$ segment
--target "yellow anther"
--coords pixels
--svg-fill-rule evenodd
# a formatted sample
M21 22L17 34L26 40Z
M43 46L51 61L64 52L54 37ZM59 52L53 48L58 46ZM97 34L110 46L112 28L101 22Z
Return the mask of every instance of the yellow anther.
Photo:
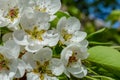
M62 31L62 35L65 40L66 41L70 40L72 38L72 34L68 34L66 30L65 32L64 28Z
M16 8L9 10L9 11L6 17L7 18L8 18L12 21L14 21L15 18L17 18L19 13L19 9L17 8Z
M37 26L36 28L35 26L33 30L25 30L27 34L28 33L31 37L32 39L36 39L40 41L44 40L42 38L42 36L45 31L46 30L38 30Z

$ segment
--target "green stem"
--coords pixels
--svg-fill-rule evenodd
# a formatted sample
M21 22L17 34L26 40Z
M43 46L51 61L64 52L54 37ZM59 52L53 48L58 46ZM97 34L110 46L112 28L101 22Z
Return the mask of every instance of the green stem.
M56 58L60 59L60 56L56 55L51 56L54 58Z
M120 46L111 46L111 48L120 49Z
M87 38L87 39L99 33L103 32L106 28L103 28L99 30L88 35Z
M20 29L23 29L20 23L19 25Z
M96 75L98 75L96 72L89 68L86 69Z
M91 77L98 78L102 78L110 80L115 80L115 79L105 76L93 76Z
M84 77L90 80L96 80L98 79L88 76L86 76Z

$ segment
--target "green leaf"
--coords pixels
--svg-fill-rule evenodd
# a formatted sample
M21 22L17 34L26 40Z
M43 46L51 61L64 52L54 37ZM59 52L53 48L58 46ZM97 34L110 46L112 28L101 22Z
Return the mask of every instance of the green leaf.
M101 32L105 31L106 28L103 28L95 32L88 35L87 38L89 38L99 33L103 33Z
M66 13L61 11L58 11L55 15L59 18L64 17L62 16L69 17L71 16Z
M86 22L85 25L85 32L87 32L87 34L91 34L91 33L95 32L95 25L94 27L93 23L89 22Z
M93 41L89 41L89 44L98 45L110 45L114 43L112 41L106 42L99 42Z
M57 79L62 80L68 80L67 76L64 74L63 74L57 77L59 78Z
M119 52L116 50L112 48L103 46L97 46L90 48L88 51L90 54L88 58L89 61L100 65L102 67L115 75L120 78L120 61L119 63L120 59L120 52Z
M114 22L120 19L120 10L113 10L109 16L108 15L108 20L112 20Z
M10 30L6 27L0 27L0 33L1 35L7 33L12 31Z
M104 76L93 76L91 77L98 78L101 80L116 80L110 77Z
M69 6L68 11L70 14L78 16L76 15L80 15L80 10L74 6Z
M7 33L12 32L11 30L10 30L6 27L0 27L0 45L4 44L3 43L2 38L3 35Z

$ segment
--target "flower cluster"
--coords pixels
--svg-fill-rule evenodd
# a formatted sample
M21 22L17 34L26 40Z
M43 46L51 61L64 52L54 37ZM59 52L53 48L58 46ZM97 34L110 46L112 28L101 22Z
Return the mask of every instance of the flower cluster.
M88 56L87 49L88 43L86 39L85 38L87 34L85 32L81 31L80 30L80 23L78 19L74 17L68 17L70 18L63 17L59 20L55 28L51 27L51 23L57 16L54 14L60 9L61 5L61 4L60 0L1 0L0 3L0 27L7 27L10 31L9 33L2 35L2 39L4 43L0 47L0 79L5 80L10 80L17 79L21 78L25 76L27 80L59 80L58 77L64 73L66 76L70 78L72 74L72 76L79 78L86 76L87 72L87 70L83 64L82 65L82 60L86 59ZM57 47L61 49L56 49Z

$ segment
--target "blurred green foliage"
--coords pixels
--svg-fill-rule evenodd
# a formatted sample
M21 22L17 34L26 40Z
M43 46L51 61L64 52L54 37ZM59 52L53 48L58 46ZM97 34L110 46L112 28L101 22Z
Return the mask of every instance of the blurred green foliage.
M116 21L120 21L120 10L113 10L104 21L105 22L109 21L112 23L106 27L106 25L98 26L96 26L95 21L95 19L90 19L88 15L87 15L75 5L80 4L87 6L86 5L86 4L81 1L82 3L79 2L79 3L74 2L74 0L62 0L63 6L62 10L68 11L69 14L78 18L80 21L82 25L81 31L82 30L83 30L88 33L87 38L87 39L89 42L89 49L90 57L86 61L86 65L89 71L88 76L87 76L82 79L77 79L73 78L72 80L120 80L119 73L120 73L119 69L120 70L119 62L120 52L118 52L120 49L120 30L119 28L115 29L111 28L111 27ZM109 0L105 0L107 4L108 5L113 3L113 2ZM91 4L94 5L99 4L97 3ZM99 0L98 0L98 2L101 1ZM111 62L111 63L109 62L110 60ZM89 6L90 8L90 5ZM95 46L97 47L94 47ZM99 47L100 46L102 47ZM104 47L105 46L107 47ZM114 67L115 66L117 67Z

